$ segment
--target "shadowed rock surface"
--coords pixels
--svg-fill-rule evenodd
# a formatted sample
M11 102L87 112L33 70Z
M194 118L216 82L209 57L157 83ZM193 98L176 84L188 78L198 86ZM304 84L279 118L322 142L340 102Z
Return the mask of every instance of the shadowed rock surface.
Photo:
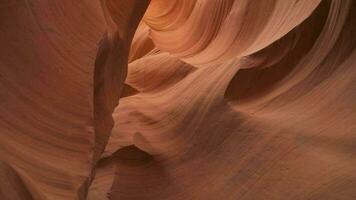
M49 0L2 0L0 7L0 200L11 200L178 200L285 200L356 200L356 2L352 0L133 0L70 1Z

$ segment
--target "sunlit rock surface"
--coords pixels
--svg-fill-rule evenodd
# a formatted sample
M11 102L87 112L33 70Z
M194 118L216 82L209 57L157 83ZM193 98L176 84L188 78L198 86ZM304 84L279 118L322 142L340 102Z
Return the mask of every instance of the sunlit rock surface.
M353 0L116 0L90 0L3 0L0 4L0 200L7 200L176 200L286 200L356 200L356 4Z

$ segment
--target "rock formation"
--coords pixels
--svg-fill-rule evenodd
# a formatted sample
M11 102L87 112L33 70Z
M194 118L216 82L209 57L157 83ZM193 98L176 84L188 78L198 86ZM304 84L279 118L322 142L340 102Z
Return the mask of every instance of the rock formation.
M189 200L352 200L356 198L356 2L352 0L94 0L1 0L0 9L0 200Z

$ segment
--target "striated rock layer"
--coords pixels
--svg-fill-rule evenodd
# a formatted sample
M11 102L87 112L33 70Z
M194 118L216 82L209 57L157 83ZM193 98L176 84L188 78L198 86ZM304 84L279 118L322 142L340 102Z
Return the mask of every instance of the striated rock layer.
M9 200L110 200L166 200L208 199L215 200L285 200L356 200L356 2L352 0L133 0L70 1L48 0L2 0L0 9L0 199Z
M89 185L93 176L94 166L105 146L110 134L112 123L111 113L118 101L127 70L128 51L133 34L149 2L141 0L127 2L110 0L96 1L88 0L82 1L40 0L26 1L3 0L0 4L0 41L1 45L0 60L0 157L3 174L11 173L15 180L5 177L0 186L0 200L35 199L47 200L58 199L85 199ZM16 190L27 191L25 196ZM7 188L15 188L11 194ZM18 187L18 182L22 183L22 187Z

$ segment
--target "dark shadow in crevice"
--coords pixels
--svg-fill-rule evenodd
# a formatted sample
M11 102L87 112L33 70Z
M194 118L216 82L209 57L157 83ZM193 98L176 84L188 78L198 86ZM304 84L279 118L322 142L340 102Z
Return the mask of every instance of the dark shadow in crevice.
M133 87L128 84L124 83L124 84L121 94L120 98L124 98L127 97L132 96L139 93L139 91Z
M266 48L250 56L246 57L246 60L257 64L252 68L240 69L229 84L224 96L229 102L243 101L247 101L251 99L260 97L268 93L276 84L293 71L303 57L311 50L322 30L325 24L330 6L330 1L323 1L316 9L311 16L289 33Z
M113 154L114 160L122 165L132 166L144 164L153 160L153 156L152 156L146 152L138 148L134 145L131 145L120 149Z

